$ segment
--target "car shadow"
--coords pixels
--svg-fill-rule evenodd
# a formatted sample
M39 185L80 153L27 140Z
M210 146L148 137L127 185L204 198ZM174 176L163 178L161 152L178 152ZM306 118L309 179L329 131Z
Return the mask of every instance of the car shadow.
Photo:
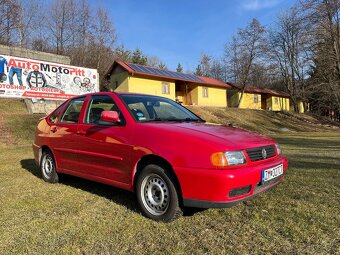
M137 203L134 193L121 189L108 185L92 181L69 175L59 175L59 184L65 185L91 193L105 198L115 203L119 204L136 213L141 214L142 213ZM38 178L42 178L41 173L39 169L36 165L34 159L24 159L20 161L21 167L29 172ZM192 216L197 213L198 213L203 211L207 209L197 208L184 208L183 212L183 216Z
M59 175L59 184L65 185L91 193L105 198L123 206L134 212L142 214L139 208L135 197L133 193L128 191L111 186L84 179L78 177L67 175L61 174L63 175ZM33 159L24 159L20 161L21 167L29 172L36 177L41 178L41 173L39 169L36 165Z

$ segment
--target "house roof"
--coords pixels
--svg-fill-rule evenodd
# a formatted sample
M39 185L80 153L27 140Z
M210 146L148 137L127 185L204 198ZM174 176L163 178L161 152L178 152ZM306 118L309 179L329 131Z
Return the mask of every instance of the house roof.
M245 92L250 93L264 94L268 94L273 96L284 97L290 97L288 93L280 91L276 91L271 89L265 88L259 88L255 86L250 85L246 85L245 88ZM227 84L231 87L229 88L234 88L240 90L242 89L242 85L228 82Z
M140 75L157 78L163 78L191 83L200 84L208 86L217 87L227 88L228 86L227 84L217 79L200 76L194 74L190 74L164 70L158 68L147 66L129 63L121 61L115 61L111 66L105 75L107 78L110 77L115 68L119 66L125 70L132 75Z

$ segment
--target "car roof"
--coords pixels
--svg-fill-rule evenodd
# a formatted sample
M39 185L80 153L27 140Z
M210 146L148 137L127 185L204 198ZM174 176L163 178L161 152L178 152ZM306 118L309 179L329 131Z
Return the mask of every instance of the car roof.
M102 95L109 94L126 95L138 95L145 96L162 97L160 96L154 95L141 93L125 92L114 92L106 91L108 92L102 91L104 92L98 92L88 93L80 95L75 96L70 99L76 98L83 97L90 95L90 96L93 95Z

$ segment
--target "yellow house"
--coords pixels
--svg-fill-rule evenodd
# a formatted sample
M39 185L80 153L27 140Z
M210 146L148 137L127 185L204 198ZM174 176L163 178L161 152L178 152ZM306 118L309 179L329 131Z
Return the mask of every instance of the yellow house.
M305 102L301 99L298 99L297 101L298 111L299 113L303 113L307 111L309 111L309 103Z
M220 107L227 107L227 100L226 91L227 85L223 82L215 79L189 74L181 73L140 65L128 63L121 61L115 61L106 74L106 78L112 91L140 93L156 95L166 97L177 101L186 105L213 106Z
M228 87L228 107L237 107L240 101L239 108L246 109L260 109L276 111L289 111L290 107L290 102L288 94L283 92L278 92L270 89L264 88L260 88L253 86L246 85L244 89L242 100L240 102L242 85L231 83L227 83Z

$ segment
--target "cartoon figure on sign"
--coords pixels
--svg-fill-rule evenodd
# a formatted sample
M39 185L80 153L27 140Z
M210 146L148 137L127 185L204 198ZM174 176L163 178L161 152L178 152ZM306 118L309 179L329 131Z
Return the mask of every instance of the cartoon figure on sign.
M6 66L7 74L9 70L8 69L8 63L6 59L4 57L0 56L0 82L3 82L7 80L7 75L5 73L5 64Z
M43 73L42 73L38 71L32 71L28 74L27 79L27 83L30 88L33 87L46 87L46 79Z
M92 84L90 79L86 77L83 79L83 81L82 86L84 91L87 92L91 92L93 89L94 85Z

